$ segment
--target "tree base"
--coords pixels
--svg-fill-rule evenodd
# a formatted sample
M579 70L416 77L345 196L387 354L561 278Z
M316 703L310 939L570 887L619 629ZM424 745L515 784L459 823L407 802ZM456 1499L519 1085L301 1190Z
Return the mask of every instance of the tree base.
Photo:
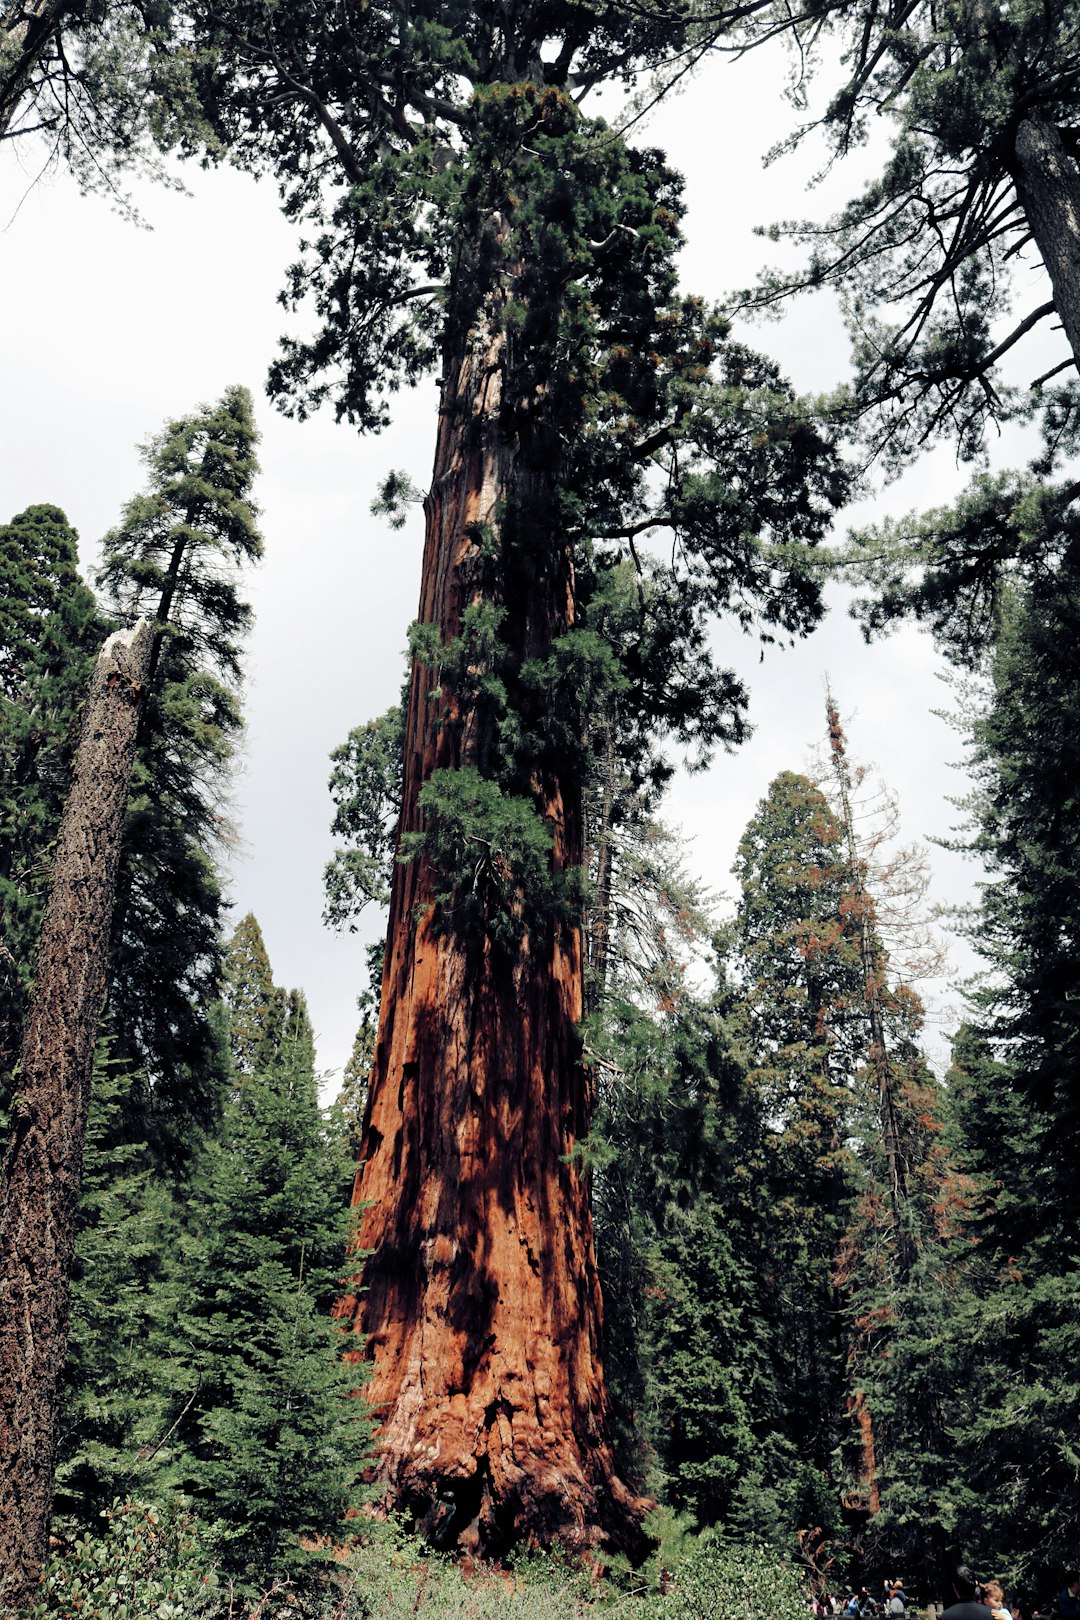
M400 1515L433 1548L498 1561L517 1548L544 1549L559 1547L575 1554L622 1553L636 1565L647 1558L656 1545L643 1526L656 1504L631 1492L616 1476L594 1483L549 1467L539 1471L485 1455L468 1459L452 1471L415 1460L383 1458L376 1470L377 1512Z

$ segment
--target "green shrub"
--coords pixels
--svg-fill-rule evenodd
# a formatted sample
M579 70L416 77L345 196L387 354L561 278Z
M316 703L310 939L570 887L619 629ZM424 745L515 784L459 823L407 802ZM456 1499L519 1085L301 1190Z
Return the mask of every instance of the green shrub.
M761 1546L731 1545L704 1539L678 1570L674 1588L662 1608L666 1620L805 1620L809 1603L795 1568L774 1550Z
M221 1596L202 1527L181 1509L162 1510L141 1501L117 1502L102 1514L102 1533L89 1532L84 1526L58 1524L53 1528L56 1544L43 1574L43 1596L29 1612L29 1620L185 1620L212 1615Z

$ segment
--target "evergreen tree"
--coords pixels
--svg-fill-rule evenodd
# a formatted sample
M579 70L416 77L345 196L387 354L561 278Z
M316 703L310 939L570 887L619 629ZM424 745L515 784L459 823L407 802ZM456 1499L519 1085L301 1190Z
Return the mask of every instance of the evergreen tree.
M701 1526L733 1522L774 1401L768 1381L769 1358L755 1269L753 1176L760 1163L760 1123L730 1037L731 993L722 989L704 1003L685 986L677 1000L647 1011L625 994L613 993L588 1030L603 1051L598 1066L598 1107L591 1145L598 1260L605 1291L605 1347L621 1461L632 1477Z
M842 1412L847 1384L847 1347L842 1296L835 1281L835 1263L860 1179L852 1147L855 1106L853 1086L869 1050L862 1005L862 967L857 917L847 903L852 887L840 823L820 791L805 778L786 771L776 778L741 840L735 871L741 888L736 930L738 971L744 985L745 1039L749 1079L760 1095L762 1112L769 1125L763 1175L772 1216L763 1262L771 1285L766 1300L775 1359L774 1377L786 1415L786 1438L796 1457L822 1474L829 1474L833 1450L843 1436Z
M325 898L324 920L330 927L354 929L361 912L369 902L384 908L389 904L394 848L401 803L404 710L401 702L376 719L353 728L345 742L333 751L329 789L335 808L330 829L333 836L344 841L344 847L336 850L324 872Z
M97 1525L98 1516L118 1498L142 1497L159 1485L157 1460L174 1418L167 1370L172 1352L175 1321L184 1290L174 1262L183 1229L183 1191L161 1174L148 1141L134 1137L131 1075L111 1061L103 1044L96 1055L89 1111L79 1221L71 1283L71 1318L58 1451L57 1506Z
M134 0L130 3L106 4L101 0L12 0L0 14L0 141L43 142L51 158L63 160L83 191L104 192L128 214L135 213L121 188L125 175L135 170L172 185L160 155L206 136L192 82L191 64L198 45L183 29L171 0Z
M363 1403L354 1399L357 1371L341 1360L347 1342L329 1313L338 1293L348 1224L341 1197L349 1172L342 1136L318 1107L312 1031L302 995L290 991L281 1009L270 997L259 1044L272 1055L261 1070L236 1073L221 1120L192 1172L202 1198L183 1245L183 1291L171 1368L176 1427L162 1464L194 1493L215 1525L223 1564L247 1583L296 1572L310 1561L297 1537L334 1532L350 1502L363 1457L368 1421ZM257 925L249 917L230 957L232 995L245 1014L229 1042L235 1059L250 1052L253 1021L248 1015L264 988L260 959L266 959Z
M175 1142L179 1119L213 1107L221 1059L208 1011L214 1000L221 969L221 928L224 906L216 860L229 831L225 807L232 758L242 723L239 701L242 638L252 616L238 589L239 568L261 557L262 545L249 492L257 470L250 395L232 387L217 405L169 423L145 448L150 488L127 504L119 526L106 536L98 581L110 612L125 622L143 613L154 622L157 637L128 813L112 948L106 1024L116 1059L143 1076L143 1107L153 1109L160 1129Z
M973 1350L967 1368L972 1401L960 1451L971 1488L988 1505L980 1512L968 1501L963 1520L976 1547L996 1546L999 1563L1035 1584L1070 1562L1078 1459L1068 1439L1080 1416L1075 1315L1068 1303L1076 1294L1080 1213L1075 1168L1080 1142L1080 1108L1075 1074L1076 1020L1071 1007L1077 956L1074 922L1080 851L1073 784L1079 670L1076 666L1076 556L1072 543L1021 592L1016 592L1002 617L983 706L968 718L975 789L969 801L972 847L989 869L970 935L989 968L973 1003L973 1026L958 1043L951 1088L961 1157L980 1189L978 1262L965 1328Z
M724 338L712 314L675 291L680 187L655 153L634 151L578 107L585 86L648 71L683 49L683 22L615 10L588 16L517 1L500 12L460 5L329 14L296 5L240 4L192 9L214 46L215 71L205 96L240 159L275 171L312 247L290 275L288 300L311 299L319 325L310 341L289 340L271 377L274 394L299 415L325 400L361 428L380 426L391 390L438 368L441 404L406 727L402 817L361 1186L363 1244L372 1250L355 1313L375 1356L372 1396L386 1415L380 1451L385 1493L441 1538L498 1548L507 1536L639 1544L639 1512L612 1472L599 1353L599 1303L586 1192L572 1150L588 1130L589 1103L576 1047L583 988L578 914L587 715L620 687L626 738L709 746L739 730L743 691L712 659L707 628L718 611L771 633L801 631L817 616L821 596L808 558L846 484L844 471L770 364ZM652 526L669 532L668 561L642 561L634 635L609 636L607 582Z
M102 634L93 598L77 571L77 535L58 508L35 505L0 527L0 862L0 1073L3 1077L0 1107L6 1099L7 1079L18 1054L26 992L29 986L54 842L68 788L84 691Z
M225 954L222 984L222 998L227 1019L229 1052L234 1076L248 1076L264 1072L272 1062L282 1040L285 1005L284 992L274 986L270 961L259 925L253 914L247 913L237 925Z

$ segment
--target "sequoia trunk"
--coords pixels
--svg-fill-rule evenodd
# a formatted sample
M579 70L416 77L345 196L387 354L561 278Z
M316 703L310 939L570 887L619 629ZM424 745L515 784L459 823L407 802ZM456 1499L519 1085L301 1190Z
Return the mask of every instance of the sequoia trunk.
M45 912L11 1119L11 1134L0 1178L0 1566L3 1597L17 1607L32 1595L46 1551L54 1481L56 1415L68 1326L69 1279L80 1185L92 1056L103 994L122 831L152 638L150 627L141 621L135 631L112 635L102 650L92 678L69 798L60 830L53 877Z
M373 1370L365 1392L380 1418L379 1470L384 1502L409 1514L432 1542L495 1553L510 1542L638 1545L643 1504L616 1479L606 1429L600 1342L601 1306L585 1174L574 1154L589 1128L589 1095L575 1028L583 1012L581 928L550 918L523 929L516 948L455 929L435 908L435 873L422 857L395 867L377 1049L354 1201L362 1210L357 1241L369 1253L358 1292L338 1307L367 1335ZM558 469L520 427L522 413L505 409L507 358L497 296L493 295L444 373L434 475L428 498L419 621L438 627L444 644L458 633L465 608L484 598L504 609L503 636L518 659L542 654L574 618L570 547L554 535L510 568L489 569L509 496L543 510ZM413 660L406 732L401 833L421 829L420 789L436 769L486 765L491 723L428 661ZM533 779L534 800L550 831L556 872L580 863L581 785L554 769Z

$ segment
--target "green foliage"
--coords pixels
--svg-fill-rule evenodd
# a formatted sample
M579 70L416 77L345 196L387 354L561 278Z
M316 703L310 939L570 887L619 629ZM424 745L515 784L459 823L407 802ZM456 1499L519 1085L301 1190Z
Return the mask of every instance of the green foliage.
M678 1570L673 1591L663 1610L675 1620L767 1620L802 1620L807 1611L807 1594L794 1567L772 1548L758 1545L732 1545L703 1538L702 1544Z
M833 1267L859 1178L851 1143L854 1121L853 1085L869 1049L863 1002L863 968L840 825L822 794L806 779L785 771L773 783L741 840L735 871L741 885L737 929L737 970L745 985L744 1017L747 1068L768 1125L762 1174L770 1218L763 1262L772 1287L764 1304L771 1330L776 1386L785 1414L783 1428L801 1458L826 1473L840 1436L847 1349Z
M759 1155L759 1125L730 1036L731 997L721 985L708 1003L691 993L684 968L659 963L654 985L639 979L615 937L608 992L586 1027L586 1049L597 1065L597 1107L589 1146L598 1262L605 1296L606 1364L622 1468L670 1506L702 1525L729 1519L739 1486L757 1452L767 1359L754 1274L750 1167Z
M346 841L346 848L336 850L324 871L325 901L323 920L331 927L355 930L357 919L366 904L388 905L393 855L393 842L400 812L404 721L403 705L399 703L380 717L353 729L344 743L333 751L329 788L335 807L331 828L332 836Z
M274 996L264 1004L265 1027L249 1031L257 1049L273 1049L264 1068L236 1077L219 1125L193 1170L202 1199L182 1245L184 1290L170 1372L178 1425L163 1466L192 1493L207 1518L222 1566L248 1591L267 1578L303 1575L321 1556L301 1544L300 1537L335 1533L352 1501L370 1427L365 1407L355 1396L358 1371L340 1360L346 1345L329 1311L337 1296L349 1223L342 1199L350 1171L342 1132L318 1108L313 1038L303 998L292 991L280 1013ZM248 991L257 991L262 981L255 962ZM251 1008L254 998L241 992L236 1005Z
M873 594L859 600L852 608L870 638L907 616L928 625L947 658L960 665L976 669L999 635L1006 632L1014 592L1026 590L1048 573L1051 578L1069 564L1065 560L1077 546L1078 522L1073 484L1055 485L1045 475L1048 469L1036 467L1024 473L980 474L952 506L894 519L852 535L845 561Z
M994 1504L985 1512L966 1500L960 1519L977 1547L996 1545L998 1562L1033 1582L1049 1578L1052 1565L1071 1561L1071 1507L1077 1487L1076 1451L1060 1439L1079 1421L1074 1313L1065 1308L1080 1266L1075 1237L1080 1206L1075 1169L1080 1145L1080 1113L1075 1082L1077 1026L1072 997L1077 949L1074 924L1080 844L1075 792L1077 697L1076 547L1068 535L1057 561L1048 561L1003 612L982 701L967 717L975 789L968 802L969 844L989 869L970 934L989 971L975 991L973 1027L959 1040L952 1095L959 1154L980 1192L975 1230L982 1241L958 1334L973 1346L964 1373L972 1399L958 1443L969 1488Z
M146 1101L174 1146L183 1117L213 1111L220 1077L220 1054L208 1014L220 975L223 898L215 862L230 831L220 809L241 724L239 697L241 641L252 616L238 589L238 569L262 556L250 491L257 469L251 399L243 388L230 388L218 404L167 424L145 449L150 488L127 504L120 525L106 536L99 578L109 610L122 623L145 614L158 630L127 815L111 958L107 1023L115 1055L147 1079Z
M407 474L394 468L386 475L370 508L372 515L385 518L392 529L399 531L404 527L408 514L408 507L422 502L423 495Z
M84 1154L82 1188L71 1285L70 1322L58 1445L57 1496L59 1506L90 1523L117 1498L138 1495L157 1487L156 1458L173 1420L167 1368L182 1283L175 1262L183 1221L184 1187L163 1176L140 1126L138 1080L109 1057L104 1042L95 1056Z
M0 939L0 1105L20 1047L22 1015L31 977L39 927L51 865L51 854L64 804L78 733L83 692L102 631L92 594L82 582L77 565L77 536L58 507L33 506L0 527Z
M167 0L148 0L106 5L94 0L86 4L55 4L32 9L8 8L0 25L0 138L44 141L49 158L64 160L82 191L104 193L126 216L138 218L123 185L133 171L178 189L178 182L166 169L161 156L179 145L213 144L213 133L201 118L191 70L199 45L189 34L181 39L178 9Z
M58 1523L53 1526L54 1546L42 1580L45 1596L31 1608L25 1620L86 1620L86 1616L99 1616L103 1620L196 1620L221 1614L221 1594L204 1527L188 1512L178 1507L161 1509L142 1501L128 1500L102 1511L103 1533L96 1533L77 1524Z
M497 785L472 768L435 771L425 784L418 799L426 821L425 832L402 835L398 856L408 861L423 853L435 869L439 922L472 939L487 933L498 946L511 947L525 929L551 917L573 918L581 894L572 874L552 873L550 857L553 838L536 813L532 800L502 793Z
M285 1012L285 993L273 984L271 965L260 928L253 914L248 913L237 925L225 954L221 991L227 1021L229 1051L233 1073L238 1077L264 1073L274 1060L282 1041Z
M524 1554L507 1566L442 1558L391 1521L384 1525L365 1525L362 1537L350 1545L347 1559L340 1568L341 1596L319 1614L349 1620L506 1620L587 1620L591 1616L606 1616L613 1620L652 1620L666 1612L665 1601L650 1589L652 1572L637 1572L627 1581L605 1579L603 1568L552 1552Z
M203 90L221 137L239 161L279 176L286 213L302 226L302 256L291 270L283 302L315 311L315 335L286 341L269 385L279 405L302 416L323 403L367 431L387 421L390 395L444 361L443 430L466 446L472 432L456 394L459 364L482 343L497 351L499 430L509 469L490 520L474 530L469 589L454 625L417 627L411 639L415 659L437 672L442 763L453 761L460 732L473 739L465 761L495 787L478 826L476 784L431 783L432 833L424 848L445 879L442 898L462 916L507 916L493 901L503 878L483 872L484 903L475 907L477 838L488 841L527 886L514 905L561 904L561 882L540 883L545 783L558 782L576 796L588 770L590 716L615 708L626 761L641 778L669 773L663 743L692 749L697 760L743 733L744 687L714 660L710 628L720 612L768 638L807 630L822 610L816 550L848 488L849 473L773 365L726 337L717 314L675 288L682 187L656 151L633 151L603 122L582 116L581 86L669 61L688 37L683 21L614 11L577 18L519 5L504 20L457 4L420 15L396 5L364 14L363 27L295 0L269 7L243 1L191 10L215 57ZM364 841L331 875L335 921L355 898L381 891ZM610 577L630 568L639 578L615 617ZM378 505L393 515L409 490L392 474ZM636 543L651 530L666 531L662 559ZM530 831L512 807L530 803L537 826Z

